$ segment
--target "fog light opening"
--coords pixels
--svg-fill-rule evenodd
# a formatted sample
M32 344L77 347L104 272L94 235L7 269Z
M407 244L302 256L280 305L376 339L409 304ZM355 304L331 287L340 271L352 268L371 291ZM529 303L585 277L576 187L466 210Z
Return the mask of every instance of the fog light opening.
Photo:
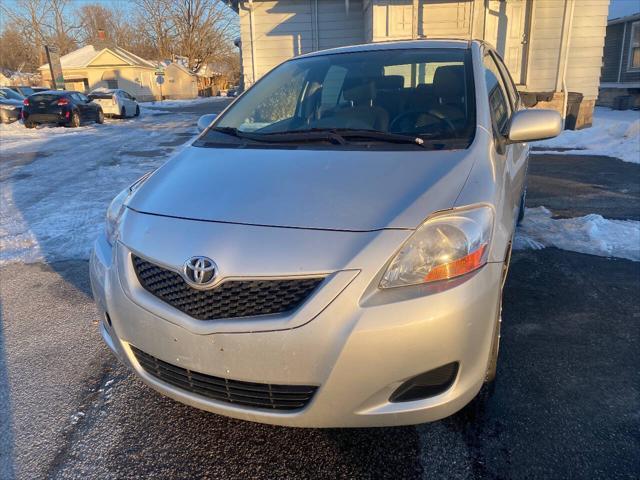
M389 400L391 402L403 402L419 400L434 396L442 393L449 389L456 379L459 367L459 362L453 362L421 374L414 377L406 381L394 391Z
M105 316L105 320L106 324L110 327L112 327L112 324L111 319L108 313L106 311L104 315Z

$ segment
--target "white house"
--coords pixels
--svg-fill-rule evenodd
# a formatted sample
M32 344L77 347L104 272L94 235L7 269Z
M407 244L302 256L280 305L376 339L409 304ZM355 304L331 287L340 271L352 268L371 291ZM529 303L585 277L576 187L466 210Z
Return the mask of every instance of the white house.
M577 121L578 127L589 125L598 91L609 0L293 0L229 0L230 5L239 13L242 45L242 68L245 85L250 85L276 65L290 57L317 50L352 44L402 39L437 38L455 38L482 39L494 45L503 56L528 105L551 107L566 112L565 92L578 92L584 96Z

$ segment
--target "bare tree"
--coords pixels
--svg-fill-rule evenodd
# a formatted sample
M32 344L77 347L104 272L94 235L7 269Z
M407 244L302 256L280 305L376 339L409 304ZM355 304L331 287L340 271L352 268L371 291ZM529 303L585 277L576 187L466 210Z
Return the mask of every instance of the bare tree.
M170 15L173 0L133 0L137 9L137 20L136 25L139 29L139 34L146 38L149 43L155 46L156 52L156 58L160 59L169 57L174 51L175 28Z
M58 47L61 55L71 52L77 48L76 36L80 28L71 21L72 16L68 15L68 10L69 0L48 0L50 4L50 11L48 28L50 33L48 35L48 41Z
M28 64L27 70L31 70L33 66L38 62L37 58L30 58L25 54L32 53L31 46L25 38L21 30L13 24L9 23L0 35L0 66L13 71L20 71Z
M51 12L50 3L46 0L16 0L11 6L11 9L7 3L0 3L0 8L2 12L22 33L31 47L24 54L30 68L36 67L44 63L44 50L43 48L47 41L47 19Z
M226 6L221 1L203 0L172 0L171 19L174 27L176 46L180 54L188 59L188 66L191 70L196 71L215 56L228 52L232 40L231 36L234 24Z

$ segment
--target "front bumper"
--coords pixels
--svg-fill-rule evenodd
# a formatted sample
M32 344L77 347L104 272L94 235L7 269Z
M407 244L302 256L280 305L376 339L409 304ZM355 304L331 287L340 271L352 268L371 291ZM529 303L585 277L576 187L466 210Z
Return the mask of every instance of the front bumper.
M292 316L308 315L301 324L288 324L286 319L272 329L244 331L239 322L201 322L194 324L186 322L177 311L159 310L138 294L125 270L128 248L119 243L115 253L102 236L97 240L91 258L91 279L95 298L104 318L108 311L110 326L105 319L100 326L105 343L149 386L178 401L208 411L245 420L296 427L360 427L414 424L441 419L454 413L476 396L484 381L498 308L502 264L489 264L451 288L440 292L410 288L381 291L371 287L371 276L365 270L341 277L339 288L327 299L320 295L311 299ZM310 403L301 410L282 412L244 407L210 399L175 387L150 375L141 367L131 349L131 345L168 363L200 373L241 381L290 385L317 385L318 389ZM415 401L392 403L388 397L408 378L452 362L459 362L459 372L452 386L445 393ZM392 252L407 232L378 232L365 250L372 252ZM311 307L320 300L324 307L316 311ZM215 324L203 329L202 324Z

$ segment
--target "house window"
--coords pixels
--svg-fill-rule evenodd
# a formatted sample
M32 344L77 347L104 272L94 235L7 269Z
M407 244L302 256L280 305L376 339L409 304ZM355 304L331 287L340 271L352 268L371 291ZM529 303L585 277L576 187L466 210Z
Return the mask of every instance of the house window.
M637 22L632 23L630 43L630 47L628 65L628 70L633 70L640 69L640 21L635 21Z
M118 84L117 80L113 79L115 80L105 80L108 89L116 89L118 88Z

